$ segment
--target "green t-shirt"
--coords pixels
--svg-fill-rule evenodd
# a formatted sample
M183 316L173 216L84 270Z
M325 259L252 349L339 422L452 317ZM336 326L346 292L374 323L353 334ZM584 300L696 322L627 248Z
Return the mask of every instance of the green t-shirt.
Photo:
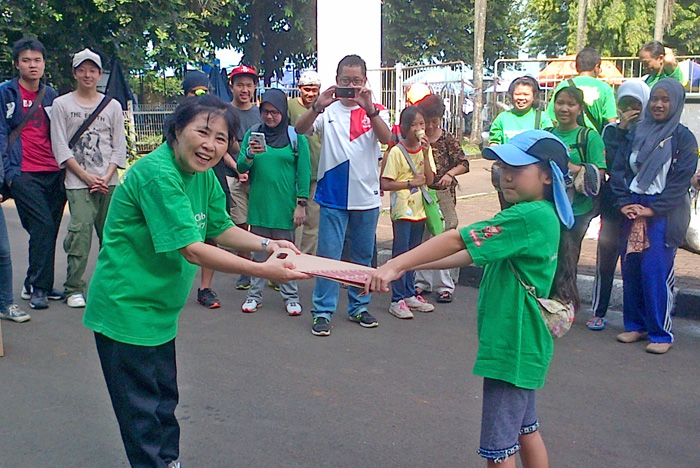
M186 173L176 161L172 149L163 143L159 148L137 162L126 172L112 197L103 234L103 241L89 289L83 323L89 328L119 342L144 346L158 346L175 338L179 313L187 301L198 267L188 262L177 249L217 236L233 225L225 209L224 193L212 170L193 174Z
M460 230L461 237L476 265L485 266L479 291L477 324L478 328L479 346L473 373L480 376L506 381L520 388L531 389L542 388L553 353L553 340L540 314L537 304L516 278L509 264L510 259L524 281L536 288L538 297L549 297L556 269L560 235L560 224L551 202L543 201L522 202L504 210L489 220L475 223Z
M502 144L506 143L515 136L527 130L535 129L536 117L537 112L533 107L529 111L522 115L518 115L512 111L505 111L500 113L496 118L492 124L489 131L489 144ZM549 128L552 127L552 122L546 112L541 112L539 129Z
M311 181L316 181L321 148L321 132L317 132L312 135L307 135L311 165ZM290 125L295 125L299 117L305 113L308 109L301 104L297 98L290 98L288 101L288 114L290 121Z
M683 84L683 77L682 72L679 66L676 67L670 74L666 72L665 67L660 74L649 74L645 81L650 88L654 86L660 79L668 77L673 78Z
M582 159L578 146L578 135L583 127L578 127L572 130L566 131L562 131L556 127L551 131L562 140L569 149L571 164L579 165L583 162L594 165L600 169L606 169L605 146L601 136L594 129L588 132L586 147L586 156ZM593 208L593 199L586 196L580 193L575 192L572 205L574 217L590 212Z
M293 219L294 211L297 205L297 197L304 198L309 198L310 172L309 145L305 135L297 135L298 149L296 158L290 144L282 148L274 148L268 145L266 152L256 155L252 161L247 161L245 157L250 135L250 129L244 137L238 159L238 167L241 172L249 171L250 176L249 183L250 187L247 222L249 225L273 229L295 230Z
M609 121L618 117L615 96L614 92L610 85L601 80L587 76L577 76L572 79L574 83L583 93L584 101L595 122L595 126L584 112L584 121L586 125L600 133L604 127ZM554 110L554 98L559 89L570 86L568 80L564 80L557 86L552 94L552 98L547 108L547 111L553 122L556 121Z

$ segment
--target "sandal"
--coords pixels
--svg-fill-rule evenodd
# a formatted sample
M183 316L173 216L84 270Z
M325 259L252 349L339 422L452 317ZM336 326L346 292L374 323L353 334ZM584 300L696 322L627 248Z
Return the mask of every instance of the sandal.
M445 292L440 293L437 299L438 304L439 303L451 303L453 299L452 295L453 294L448 291L443 291Z
M416 295L425 296L430 295L431 293L431 291L427 291L420 288L419 287L415 287L415 291Z
M608 321L601 317L596 317L594 316L588 320L586 325L590 330L599 331L597 330L602 330L604 329L607 322Z

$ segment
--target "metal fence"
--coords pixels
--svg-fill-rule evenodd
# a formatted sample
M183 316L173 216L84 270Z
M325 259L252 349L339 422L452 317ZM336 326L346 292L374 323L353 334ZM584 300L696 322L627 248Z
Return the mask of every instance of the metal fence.
M471 82L466 77L466 68L464 62L459 61L432 65L406 66L397 63L394 67L381 68L377 70L368 70L368 73L379 72L381 83L381 89L377 95L382 105L390 111L391 123L398 123L399 113L406 107L406 94L411 84L418 82L427 84L434 93L442 97L446 109L443 121L443 128L461 140L465 129L465 114L463 110L466 95L471 91Z
M531 73L540 83L541 89L540 102L548 103L554 90L559 83L572 76L562 76L558 78L551 76L543 81L539 75L548 65L573 61L571 57L562 57L560 58L534 59L500 59L495 62L494 71L495 78L493 92L487 93L485 102L487 103L488 113L491 120L500 112L509 108L506 92L503 85L507 83L500 79L506 70L514 71L529 68L527 64L537 64L537 73ZM609 70L612 65L615 70L614 75L605 80L615 89L624 81L631 78L642 78L645 74L638 57L602 57L603 65L607 65ZM700 99L700 87L697 82L700 78L700 73L693 68L692 61L700 63L700 55L676 56L678 63L689 59L691 63L689 70L688 82L686 86L687 100L693 100ZM527 74L523 70L523 75Z

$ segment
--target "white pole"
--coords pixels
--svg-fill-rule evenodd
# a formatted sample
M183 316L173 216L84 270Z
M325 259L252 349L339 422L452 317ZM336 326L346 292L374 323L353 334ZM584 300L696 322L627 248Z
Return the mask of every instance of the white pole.
M337 64L345 55L356 54L365 60L368 70L377 70L368 73L369 87L373 90L375 102L381 102L381 78L379 70L381 63L381 0L355 0L350 3L340 3L335 0L317 0L317 41L318 71L321 78L323 89L335 83Z

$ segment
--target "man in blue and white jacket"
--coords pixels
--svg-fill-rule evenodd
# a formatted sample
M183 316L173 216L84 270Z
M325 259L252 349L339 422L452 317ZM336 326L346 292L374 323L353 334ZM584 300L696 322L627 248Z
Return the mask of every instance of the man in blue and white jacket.
M45 66L45 47L35 39L23 38L13 44L13 60L20 76L0 87L0 148L4 169L3 196L13 196L23 226L29 234L29 266L22 293L22 299L30 299L30 308L43 309L48 308L48 299L63 300L63 294L53 289L55 245L66 200L62 171L55 160L51 147L50 136L50 108L57 93L51 88L41 83ZM27 112L40 94L44 88L41 103L11 145L10 139L13 131L21 125Z

